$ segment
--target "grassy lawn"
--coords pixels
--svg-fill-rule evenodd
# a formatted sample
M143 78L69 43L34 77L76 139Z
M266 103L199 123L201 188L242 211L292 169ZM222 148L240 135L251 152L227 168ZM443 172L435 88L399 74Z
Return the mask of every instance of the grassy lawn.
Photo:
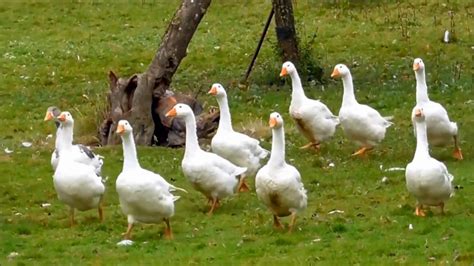
M58 200L52 184L50 158L55 142L46 135L55 133L53 124L42 122L46 108L53 104L70 111L76 119L75 138L80 143L96 143L96 130L108 87L106 75L110 69L125 76L144 71L149 63L172 16L180 1L3 1L0 7L0 126L0 265L61 264L213 264L217 265L312 264L450 264L471 265L474 261L474 153L473 20L474 6L471 1L388 1L383 5L373 1L351 4L345 1L296 1L295 11L298 31L305 49L324 69L325 84L305 82L307 96L323 100L334 113L338 113L342 97L342 83L328 78L335 64L344 62L352 69L358 102L370 104L384 115L393 115L395 125L389 128L385 141L366 158L350 158L356 146L345 139L340 128L331 141L323 145L319 153L297 149L306 142L298 133L288 115L290 83L277 87L281 63L276 55L274 30L270 32L259 57L247 91L236 89L251 58L270 7L270 1L214 1L204 18L174 79L173 88L178 91L198 92L205 106L217 105L215 99L204 94L213 82L219 82L227 87L235 129L259 131L265 147L271 149L270 129L264 128L272 111L280 111L286 120L287 160L299 169L308 192L308 209L297 219L297 230L292 234L273 230L270 212L257 199L254 191L225 200L213 217L206 216L206 199L193 189L182 174L180 164L184 150L155 147L139 147L139 159L143 167L156 171L175 184L189 190L176 204L176 213L171 222L176 240L163 240L163 225L137 225L134 230L134 246L116 247L126 227L126 219L120 211L114 182L122 167L122 146L99 147L94 150L105 156L104 176L108 176L105 213L106 221L100 225L95 211L81 212L76 217L78 226L68 227L68 208ZM447 204L447 214L442 216L436 208L424 218L414 216L415 199L406 192L404 171L383 171L391 167L405 167L411 160L416 146L409 115L415 102L415 78L411 67L414 57L422 57L426 66L430 98L445 105L452 120L458 123L465 160L456 162L450 155L453 147L432 149L432 156L445 162L460 188ZM448 45L441 42L443 31L451 26L448 11L453 11L457 41ZM33 142L32 148L21 147L22 141ZM15 258L7 258L13 252L19 253ZM308 44L314 33L316 42ZM11 154L4 153L5 148L13 150Z

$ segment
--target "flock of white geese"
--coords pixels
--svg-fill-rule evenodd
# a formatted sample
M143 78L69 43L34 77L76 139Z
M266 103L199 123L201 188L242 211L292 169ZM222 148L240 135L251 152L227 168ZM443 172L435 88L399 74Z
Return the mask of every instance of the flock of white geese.
M186 127L186 144L181 166L184 174L194 189L202 193L208 200L210 216L219 206L221 200L239 191L245 191L249 189L245 178L255 176L255 187L257 196L268 208L273 216L273 223L276 228L283 228L279 217L290 216L289 232L294 228L297 214L307 207L307 195L299 171L285 161L285 144L284 121L277 111L270 114L269 125L272 130L272 143L271 152L261 148L258 140L233 130L226 91L222 85L215 83L208 93L216 97L220 110L220 121L218 129L211 143L212 152L202 151L198 142L195 117L190 107L178 102L165 116L184 119ZM289 113L295 121L300 133L310 142L301 148L319 148L321 143L330 139L335 132L336 126L340 124L347 138L361 147L352 156L362 155L372 149L384 139L387 128L392 124L389 117L384 117L376 110L367 105L359 104L355 97L351 73L347 66L340 64L336 65L330 77L342 79L344 93L339 115L335 116L323 102L306 97L295 66L289 61L282 65L280 76L290 76L292 81L292 92ZM416 80L416 105L413 109L412 116L417 143L413 159L406 167L406 185L408 190L417 200L415 215L424 216L424 206L439 206L444 213L444 203L453 195L453 178L443 163L431 157L428 144L439 146L454 143L454 157L462 161L462 154L458 143L456 123L450 121L447 112L441 104L431 101L428 97L424 62L417 57L413 64ZM70 206L70 224L74 225L74 213L76 209L82 211L97 208L101 222L103 218L102 199L105 189L104 183L101 177L102 157L93 153L86 146L73 144L73 116L68 112L61 112L56 108L52 107L47 110L45 120L57 122L55 146L51 161L54 172L53 181L59 200ZM118 122L116 133L121 136L123 147L123 168L116 180L116 188L123 213L127 216L128 226L123 238L129 239L135 223L166 223L164 236L169 239L173 238L169 219L174 215L174 202L181 197L172 194L177 191L187 191L168 183L161 175L140 167L130 122L122 120ZM269 160L262 168L263 160L269 155Z

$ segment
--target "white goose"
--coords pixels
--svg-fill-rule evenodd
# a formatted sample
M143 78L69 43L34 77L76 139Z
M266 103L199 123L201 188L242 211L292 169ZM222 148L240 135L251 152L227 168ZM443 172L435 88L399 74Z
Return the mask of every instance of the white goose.
M344 90L342 104L339 113L339 118L346 137L362 147L351 155L363 155L366 151L370 150L384 139L386 131L386 129L393 124L389 121L392 117L382 117L378 111L367 105L359 104L355 97L353 86L352 77L349 68L343 64L338 64L335 67L330 77L341 77Z
M416 105L412 112L412 119L413 119L416 108L423 108L423 113L426 118L427 134L429 143L434 146L444 146L448 144L453 140L455 148L453 153L453 157L459 160L463 160L463 156L459 146L457 137L458 133L458 128L456 123L449 120L448 113L442 105L436 102L431 101L428 96L427 87L425 77L425 66L421 58L415 58L413 65L413 70L415 71L416 81ZM413 123L415 125L414 120Z
M212 151L222 157L239 166L247 168L247 171L242 175L240 184L239 185L239 191L249 191L248 186L245 182L245 177L250 176L254 176L260 167L260 161L268 156L268 151L264 149L259 145L259 141L246 135L233 130L226 92L224 88L221 84L215 83L210 90L209 94L216 96L220 110L220 119L217 131L211 142Z
M61 112L57 107L51 105L47 110L44 121L54 121L57 127L55 145L55 149L52 154L51 159L51 164L54 170L56 170L60 157L61 143L66 141L72 144L73 140L73 129L66 134L63 133L64 131L61 126L57 119ZM74 161L92 166L97 174L101 176L101 170L103 163L103 156L98 155L93 153L89 148L83 145L79 144L73 145L69 155Z
M333 114L326 105L318 100L315 100L307 98L304 92L299 75L293 63L289 62L285 62L282 66L280 76L290 75L292 82L292 92L291 101L289 109L290 114L296 123L298 129L310 142L301 148L306 148L313 147L319 150L320 142L327 140L335 134L336 127L339 123L339 119L335 116Z
M96 174L95 169L89 165L77 162L75 159L76 150L69 138L60 138L60 146L59 155L61 159L58 163L57 167L53 176L53 183L59 199L70 207L70 222L71 226L75 224L74 217L75 208L81 211L88 210L94 208L98 208L100 221L103 221L102 199L105 189L105 187L100 176ZM74 120L69 112L62 112L58 117L63 135L68 136L72 135Z
M297 213L305 209L307 205L307 198L306 191L302 182L300 174L296 168L286 163L285 158L285 137L284 133L283 120L280 114L275 112L270 115L269 123L273 133L271 154L268 163L259 170L256 176L256 192L259 199L270 209L273 214L274 226L277 228L283 228L278 217L291 215L291 220L289 230L291 232L295 224Z
M195 117L191 108L185 104L177 104L165 115L168 117L178 117L184 119L186 127L186 138L185 153L182 162L182 166L183 172L195 189L205 195L211 205L208 215L212 215L213 212L218 205L220 200L228 196L233 195L239 182L238 177L248 169L244 167L238 167L227 160L213 153L204 151L200 148L196 132L196 124Z
M415 213L418 216L425 216L423 209L423 205L434 206L439 206L444 214L444 204L453 194L453 187L452 182L454 178L448 171L445 165L430 156L429 151L429 146L427 138L427 126L424 113L424 109L420 108L415 108L414 115L414 119L416 130L417 145L413 160L406 166L406 184L408 191L418 200Z
M171 194L172 191L179 190L186 192L186 190L174 186L168 183L164 178L157 174L141 167L138 161L136 149L131 126L127 120L121 120L118 124L116 133L121 136L124 156L123 169L116 181L116 189L119 196L120 205L123 213L127 216L128 224L127 231L123 234L126 239L130 239L133 226L136 222L147 223L158 223L164 221L166 225L164 234L166 239L172 239L173 237L169 219L174 215L174 202L181 197Z

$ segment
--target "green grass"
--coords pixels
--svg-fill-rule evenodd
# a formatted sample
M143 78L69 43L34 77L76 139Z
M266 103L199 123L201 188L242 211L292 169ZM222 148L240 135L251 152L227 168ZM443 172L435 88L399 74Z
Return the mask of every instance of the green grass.
M296 1L296 22L303 42L316 32L317 40L310 53L325 70L325 84L305 84L306 95L323 100L336 114L340 106L343 84L328 77L336 63L348 63L354 77L356 95L360 102L369 104L385 115L394 115L395 125L389 129L385 140L369 157L360 159L348 156L357 148L344 138L341 131L317 153L297 149L306 142L297 132L287 113L291 85L268 86L278 80L281 63L274 52L275 36L272 28L252 74L249 91L235 89L247 67L270 7L270 1L248 0L245 4L228 1L214 1L203 20L174 79L173 88L179 91L199 91L201 101L207 106L216 104L215 99L204 95L213 82L220 82L229 90L231 109L236 128L244 128L248 124L265 124L271 111L279 111L286 118L287 160L299 169L309 194L309 208L297 219L297 229L292 235L272 230L270 212L258 201L254 192L238 195L226 201L213 217L206 217L205 199L187 183L180 169L183 150L140 146L139 155L142 166L160 173L175 184L190 190L176 203L176 214L172 219L175 241L167 241L162 238L163 225L138 225L134 232L135 246L116 247L126 226L126 219L121 213L114 182L122 167L122 146L96 148L97 152L105 156L104 175L109 177L106 195L106 223L100 224L94 211L78 213L76 227L68 228L68 209L56 199L49 160L54 143L45 136L54 132L53 125L42 122L46 108L52 104L71 111L76 120L76 139L80 142L93 142L108 86L106 76L110 68L125 76L145 70L151 59L179 1L123 1L116 3L109 1L45 1L5 2L0 5L0 122L2 126L0 147L15 150L11 155L0 153L0 264L163 264L241 264L245 265L294 264L450 264L471 265L474 261L474 190L473 129L474 115L472 46L474 42L471 22L474 6L470 1L450 1L446 3L418 0L401 2L389 1L383 5L373 1L352 4L342 1ZM404 167L412 159L415 143L409 116L415 101L414 76L411 66L414 57L422 57L426 63L430 97L448 108L451 119L458 122L465 161L457 162L450 157L451 148L434 148L431 154L446 163L457 184L463 186L447 204L447 215L441 216L435 208L424 220L413 215L415 201L405 190L404 172L383 172L380 167ZM445 45L439 40L449 24L449 10L455 11L457 43ZM262 145L270 149L271 139L268 129ZM33 141L32 149L21 147L21 141ZM20 255L10 261L6 256L16 251ZM334 209L343 210L343 214L327 214ZM380 183L383 176L388 176L388 183ZM45 202L52 204L47 209L40 206ZM327 167L332 161L334 168Z

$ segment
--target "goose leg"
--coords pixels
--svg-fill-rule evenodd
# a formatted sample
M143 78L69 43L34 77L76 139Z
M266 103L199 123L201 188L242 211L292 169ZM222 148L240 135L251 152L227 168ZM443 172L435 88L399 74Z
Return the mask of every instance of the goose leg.
M306 149L311 147L317 149L315 150L320 150L320 142L309 142L309 143L299 148L302 149Z
M417 204L415 212L416 217L417 216L424 217L426 215L424 211L423 210L423 205L421 204Z
M453 157L457 159L458 160L463 160L463 156L460 148L458 144L457 137L457 136L452 137L454 138L454 144L455 148L453 153Z
M439 206L441 210L441 214L444 215L445 215L444 208L444 202L442 202L437 206Z
M280 230L284 229L283 225L281 224L279 219L278 216L274 215L273 216L273 223L274 221L273 225L275 229L279 229Z
M165 218L163 219L166 225L165 231L164 234L165 235L165 239L170 240L174 239L173 238L172 230L170 224L169 219L167 218Z
M99 219L101 223L104 221L104 217L103 204L102 197L101 199L98 206L98 211Z
M218 200L217 198L213 198L212 201L212 205L208 213L207 214L208 216L212 216L212 215L214 211L218 206L219 202L218 204Z
M320 142L316 143L314 143L313 148L315 148L318 152L320 150L321 146L320 147Z
M238 186L238 192L248 192L250 190L248 184L246 182L246 177L245 175L241 175L240 178Z
M75 225L75 218L74 220L75 209L71 207L70 208L70 214L69 212L70 216L70 225L71 227Z
M367 151L371 150L371 148L363 147L362 148L352 154L351 156L361 156L365 155Z
M296 222L296 212L294 212L291 214L291 218L289 228L289 233L291 233L292 232Z
M132 223L128 223L127 231L121 235L124 236L124 239L129 240L131 239L131 232L133 228L134 224Z

